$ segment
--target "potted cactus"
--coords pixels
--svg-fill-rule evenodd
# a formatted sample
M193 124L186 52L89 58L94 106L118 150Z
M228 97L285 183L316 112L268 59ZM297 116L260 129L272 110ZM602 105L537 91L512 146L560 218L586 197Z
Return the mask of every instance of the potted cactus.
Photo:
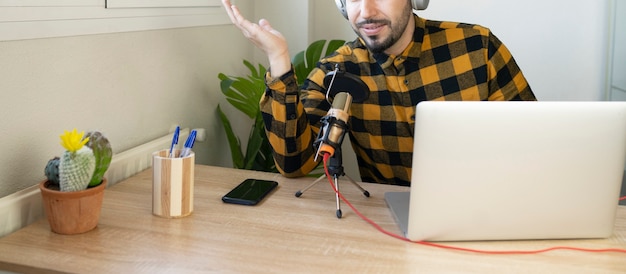
M65 150L61 157L55 157L48 162L44 170L46 177L39 185L46 214L52 231L61 234L75 234L87 232L95 228L99 219L103 196L107 181L104 175L110 164L112 157L112 150L108 140L100 131L93 131L86 134L75 129L71 132L67 131L61 136L61 143Z

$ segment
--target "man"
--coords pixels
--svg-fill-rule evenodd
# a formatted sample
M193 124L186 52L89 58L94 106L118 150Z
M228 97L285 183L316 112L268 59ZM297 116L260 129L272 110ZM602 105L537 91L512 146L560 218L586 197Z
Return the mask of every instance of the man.
M338 8L343 4L344 13L358 37L321 60L309 76L301 90L297 85L285 38L264 19L255 24L245 19L229 0L222 0L223 4L232 21L250 41L267 54L270 66L266 79L267 90L260 102L269 139L274 151L274 157L281 174L290 177L305 175L317 166L313 145L320 128L320 119L326 115L331 105L325 99L326 87L323 80L327 73L335 69L358 76L370 89L369 97L365 101L352 104L348 133L357 158L362 181L409 186L410 182L415 114L415 106L423 100L536 100L535 96L507 48L486 28L475 25L425 20L414 14L411 0L360 0L338 1Z

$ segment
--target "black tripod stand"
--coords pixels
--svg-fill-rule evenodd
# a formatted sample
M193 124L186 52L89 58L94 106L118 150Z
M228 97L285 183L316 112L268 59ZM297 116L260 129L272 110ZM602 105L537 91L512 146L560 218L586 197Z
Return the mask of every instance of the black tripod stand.
M370 196L369 192L364 189L351 178L344 173L342 162L341 144L348 128L347 122L349 119L349 111L352 101L357 102L362 102L369 96L369 87L361 80L356 76L348 73L339 71L337 64L334 71L328 73L324 79L324 84L328 87L326 95L326 99L332 105L326 116L320 119L321 126L316 139L313 145L316 149L316 162L318 156L328 153L332 155L329 159L327 165L329 175L333 177L337 207L336 214L337 218L341 218L342 214L340 203L338 180L340 176L346 176L351 183L361 190L366 197ZM306 191L317 183L325 178L326 173L305 188L296 192L294 196L299 197ZM333 101L329 100L329 96L333 96Z
M336 214L337 218L342 218L342 213L340 203L340 198L338 192L339 190L338 180L340 176L344 176L354 185L361 190L364 196L370 197L370 193L359 185L359 184L350 177L344 173L344 169L342 165L342 158L341 147L337 147L333 155L329 160L327 167L330 175L332 176L334 185L337 193L335 193L336 199ZM296 197L300 197L303 193L312 187L319 182L326 178L326 173L317 179L312 183L303 189L296 192L295 195Z

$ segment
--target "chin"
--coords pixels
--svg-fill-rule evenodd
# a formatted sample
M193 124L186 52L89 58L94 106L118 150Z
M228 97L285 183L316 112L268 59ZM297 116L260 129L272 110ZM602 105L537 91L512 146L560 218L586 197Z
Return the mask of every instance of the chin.
M369 50L375 53L383 52L386 48L381 41L377 40L369 39L364 39L365 43Z

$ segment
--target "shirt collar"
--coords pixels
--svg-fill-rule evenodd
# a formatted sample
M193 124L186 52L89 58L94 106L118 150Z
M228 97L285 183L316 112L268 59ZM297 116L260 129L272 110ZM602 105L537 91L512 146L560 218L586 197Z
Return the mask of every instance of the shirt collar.
M402 53L398 56L390 56L385 53L375 53L369 52L370 56L370 59L375 60L384 70L390 66L394 65L394 61L399 58L400 60L409 62L418 63L422 50L422 45L424 37L425 31L425 19L421 18L414 14L415 22L415 29L413 35L413 40ZM360 38L358 38L359 42L364 46L365 45L364 41Z

